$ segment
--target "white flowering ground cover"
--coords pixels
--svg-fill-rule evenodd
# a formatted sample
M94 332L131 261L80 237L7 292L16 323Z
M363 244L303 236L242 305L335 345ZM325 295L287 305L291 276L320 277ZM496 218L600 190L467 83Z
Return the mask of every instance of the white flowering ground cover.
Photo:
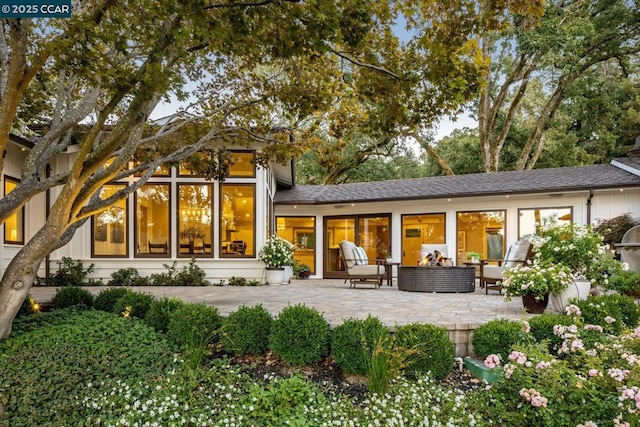
M373 395L359 405L344 396L320 388L296 375L288 378L266 377L264 383L255 383L240 370L220 360L211 367L191 372L173 371L155 384L127 384L116 380L110 387L100 386L104 391L98 394L91 393L80 402L85 408L89 408L96 414L86 421L90 425L119 426L278 426L283 425L306 426L404 426L419 425L442 426L469 426L477 424L475 418L467 406L464 394L459 391L444 389L428 378L412 381L400 378L394 381L388 393L381 396Z

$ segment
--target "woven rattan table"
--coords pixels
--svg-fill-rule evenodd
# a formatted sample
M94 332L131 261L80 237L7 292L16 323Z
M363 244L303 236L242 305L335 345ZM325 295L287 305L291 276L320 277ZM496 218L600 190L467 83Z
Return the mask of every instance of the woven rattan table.
M474 292L475 288L475 267L432 267L410 266L400 266L398 269L398 288L405 291L422 292L454 293L461 292Z

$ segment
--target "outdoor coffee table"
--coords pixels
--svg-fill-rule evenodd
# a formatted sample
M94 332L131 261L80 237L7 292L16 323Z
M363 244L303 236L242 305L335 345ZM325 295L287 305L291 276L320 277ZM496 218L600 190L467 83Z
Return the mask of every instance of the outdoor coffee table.
M444 267L400 266L398 269L398 287L400 290L416 292L440 292L445 293L474 292L475 288L475 267Z

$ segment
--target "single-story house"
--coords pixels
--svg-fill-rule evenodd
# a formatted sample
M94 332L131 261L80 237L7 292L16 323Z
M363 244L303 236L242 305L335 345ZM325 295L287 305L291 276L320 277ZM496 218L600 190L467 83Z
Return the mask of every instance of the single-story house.
M416 265L421 256L420 248L423 243L447 244L451 258L458 263L465 261L468 252L479 252L484 259L502 259L508 246L523 236L534 233L537 225L549 217L586 224L628 213L640 217L640 150L637 145L631 156L600 165L385 181L326 186L295 186L293 166L273 164L266 168L255 165L256 150L245 149L232 151L235 161L225 182L205 180L182 166L161 169L133 195L94 217L78 231L70 243L52 253L41 268L40 276L55 271L62 256L96 264L93 276L108 279L112 272L125 267L135 267L144 275L164 271L163 265L175 261L184 266L193 257L211 281L216 281L234 276L259 279L263 278L264 266L256 257L269 235L277 234L296 243L295 260L309 265L315 278L339 278L345 275L338 247L340 240L351 240L366 250L369 258L390 258L405 265ZM49 206L56 197L55 189L32 199L22 210L4 223L0 235L0 269L4 269L15 254L43 223ZM5 158L5 170L2 180L4 194L10 192L20 180L22 163L32 143L13 134ZM51 166L54 172L69 167L73 152L60 153ZM137 178L105 185L102 190L106 196Z

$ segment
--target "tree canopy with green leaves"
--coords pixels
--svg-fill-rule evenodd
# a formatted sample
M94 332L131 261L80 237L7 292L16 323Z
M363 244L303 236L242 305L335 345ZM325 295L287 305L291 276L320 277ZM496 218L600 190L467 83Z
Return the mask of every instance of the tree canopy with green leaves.
M18 186L0 200L0 222L47 189L58 188L45 223L20 250L4 271L0 285L0 339L10 333L12 320L34 280L40 264L50 252L66 244L87 219L138 189L161 164L180 161L203 149L219 148L240 142L261 146L261 161L282 160L313 145L315 132L327 132L333 139L365 129L373 142L411 129L443 112L455 109L477 89L484 67L476 45L466 34L480 27L492 28L502 24L499 19L476 18L469 0L447 8L432 0L375 2L347 0L266 0L261 2L177 0L149 0L135 1L93 0L75 3L71 19L0 19L0 149L6 149L12 129L19 133L35 124L41 130L36 143L27 156ZM165 122L152 124L148 118L160 100L189 100L193 104ZM399 12L406 17L409 28L419 33L411 43L402 44L391 29ZM135 175L140 178L104 200L99 197L103 184ZM494 1L498 17L508 6L535 14L537 1ZM68 169L47 174L47 165L73 145L74 154ZM298 145L283 142L272 132L273 128L304 129ZM186 82L196 83L195 90L187 90Z

